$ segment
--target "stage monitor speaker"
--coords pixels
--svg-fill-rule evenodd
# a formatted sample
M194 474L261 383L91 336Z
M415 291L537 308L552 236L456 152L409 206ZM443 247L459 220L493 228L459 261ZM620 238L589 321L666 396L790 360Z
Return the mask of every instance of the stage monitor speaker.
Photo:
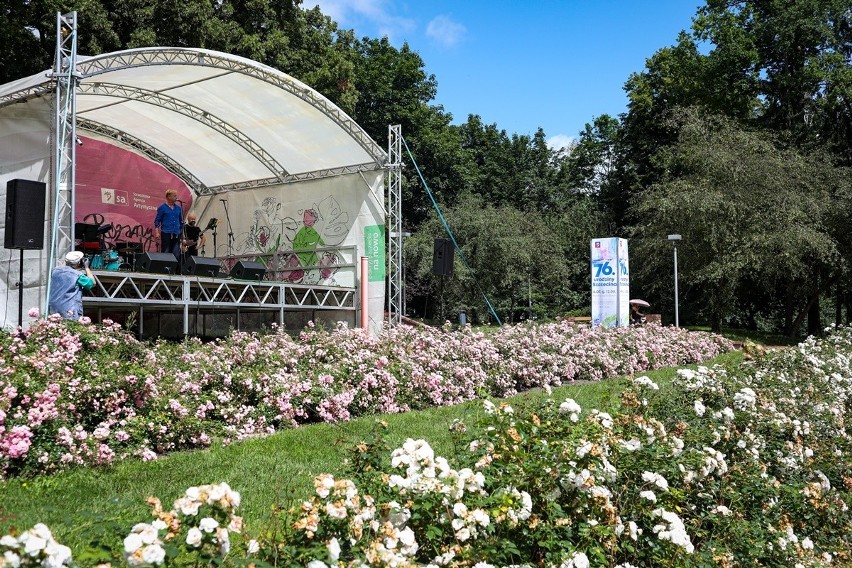
M256 262L240 260L236 264L230 271L230 276L237 279L254 280L262 280L267 268L263 264Z
M149 252L142 252L136 259L137 270L143 272L165 274L178 274L178 262L176 257L171 253Z
M218 259L214 258L204 257L192 255L188 257L183 268L184 274L190 275L201 276L215 277L218 275L220 267Z
M452 241L448 239L438 238L434 240L433 257L433 275L449 276L453 274L454 250Z
M44 243L46 184L41 182L17 179L7 181L4 247L8 249L43 249Z

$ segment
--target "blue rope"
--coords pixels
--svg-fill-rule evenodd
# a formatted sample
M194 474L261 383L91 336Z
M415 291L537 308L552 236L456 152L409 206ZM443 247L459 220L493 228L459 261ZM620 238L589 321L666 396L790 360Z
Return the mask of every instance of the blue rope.
M404 137L400 137L402 141L418 175L443 225L446 232L449 236L465 267L473 274L473 271L468 262L463 252L460 248L444 216L415 160L411 151L408 146ZM474 283L481 294L491 313L498 325L502 325L501 321L492 305L484 293L479 286L478 282L474 277Z

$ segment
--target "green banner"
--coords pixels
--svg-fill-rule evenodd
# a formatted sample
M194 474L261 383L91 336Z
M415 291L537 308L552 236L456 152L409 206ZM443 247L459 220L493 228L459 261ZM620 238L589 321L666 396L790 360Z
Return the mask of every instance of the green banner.
M369 269L368 282L385 281L385 229L384 225L374 225L365 227L365 254L369 259Z

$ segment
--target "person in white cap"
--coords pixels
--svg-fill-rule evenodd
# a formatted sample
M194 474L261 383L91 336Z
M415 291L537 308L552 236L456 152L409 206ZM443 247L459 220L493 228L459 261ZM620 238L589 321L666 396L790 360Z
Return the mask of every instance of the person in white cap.
M79 319L83 314L82 293L84 289L89 290L94 286L94 279L83 253L79 251L72 251L65 255L65 264L54 269L52 273L51 286L48 310L50 314L57 313L66 319ZM85 269L85 274L81 270L81 265Z

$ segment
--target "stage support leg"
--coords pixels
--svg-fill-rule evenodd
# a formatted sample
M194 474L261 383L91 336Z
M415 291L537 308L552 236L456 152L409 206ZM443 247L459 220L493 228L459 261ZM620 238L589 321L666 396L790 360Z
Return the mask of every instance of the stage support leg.
M368 257L362 256L360 259L360 304L361 308L360 327L363 329L367 330L369 325L369 304L368 293L369 281L368 274L369 268Z
M184 280L183 285L183 333L184 337L187 337L189 333L189 312L190 290L190 285L188 280Z

